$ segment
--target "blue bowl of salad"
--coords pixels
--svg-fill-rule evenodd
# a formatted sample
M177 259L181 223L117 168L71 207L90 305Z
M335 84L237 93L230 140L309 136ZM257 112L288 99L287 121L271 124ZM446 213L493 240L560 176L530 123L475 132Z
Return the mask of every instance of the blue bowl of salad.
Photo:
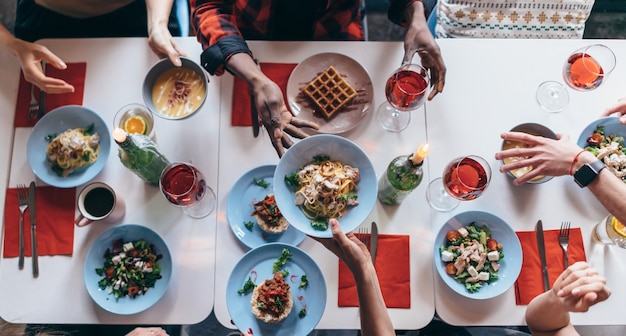
M626 136L626 125L620 124L618 117L605 117L596 120L589 124L581 133L577 142L578 146L591 152L605 163L606 167L616 175L624 171L622 167L626 165L626 149L624 146L624 139ZM621 179L626 183L626 175Z
M100 235L94 242L87 254L84 265L84 279L87 290L94 301L102 308L113 313L123 315L135 314L145 310L154 305L163 295L167 290L172 271L172 262L170 253L163 239L155 232L144 226L133 224L126 224L111 228Z
M455 292L465 297L473 299L491 299L507 291L515 282L521 270L522 262L522 251L520 242L514 230L502 219L490 213L481 211L467 211L456 215L449 219L440 229L435 239L434 248L434 257L435 266L443 282Z

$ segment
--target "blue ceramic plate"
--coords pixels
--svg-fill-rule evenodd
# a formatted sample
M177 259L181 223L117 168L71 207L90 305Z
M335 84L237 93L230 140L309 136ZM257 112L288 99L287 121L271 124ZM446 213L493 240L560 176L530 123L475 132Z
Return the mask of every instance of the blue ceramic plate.
M263 231L256 223L255 217L251 215L254 210L253 204L263 199L266 195L274 193L274 177L275 165L267 165L257 167L249 171L239 178L232 188L228 198L227 207L227 214L229 223L232 230L236 237L244 244L250 248L254 248L269 242L280 242L293 245L297 245L302 242L306 235L290 225L286 231L280 234L269 234ZM268 186L264 188L254 183L255 178L267 182ZM244 222L250 222L255 223L250 231L245 225Z
M490 213L481 211L467 211L456 215L448 220L440 229L434 241L434 260L435 266L441 278L447 286L460 295L473 299L491 299L507 291L515 282L521 270L522 260L522 252L521 245L517 236L513 229L504 221L500 218ZM476 293L471 293L466 289L464 284L458 282L451 276L445 273L445 264L441 259L440 247L445 245L447 232L453 230L470 225L473 222L479 225L486 225L491 231L492 236L497 242L503 246L502 251L504 258L498 262L500 265L500 269L498 273L498 280L485 284Z
M358 205L349 208L344 216L338 219L344 232L349 232L353 230L365 221L371 212L377 199L377 178L371 162L367 155L357 144L341 136L326 134L312 135L299 141L286 151L277 166L274 176L274 191L277 204L284 216L292 226L310 236L328 238L332 236L330 228L324 231L319 231L312 228L310 219L306 217L299 206L295 205L295 190L287 186L284 180L285 176L296 172L308 163L312 161L314 156L323 155L329 156L331 160L337 160L343 163L359 169L361 179L357 183Z
M626 126L619 123L619 117L605 117L596 120L589 124L581 133L578 139L577 143L581 148L585 148L587 145L587 140L595 131L598 126L604 126L605 135L616 135L626 137Z
M280 243L269 243L248 251L233 268L228 281L226 296L228 310L234 324L241 330L252 329L254 335L273 335L278 336L307 335L315 328L322 316L326 303L326 286L322 272L310 256L297 247ZM289 249L292 254L291 260L287 262L284 268L289 272L287 282L291 288L294 304L290 314L282 321L276 324L270 324L260 321L252 314L250 305L251 293L240 295L237 291L242 288L249 276L257 285L266 279L273 278L272 268L274 263L280 256L283 248ZM303 288L298 288L301 275L306 275L310 286ZM306 307L306 316L299 318L299 311Z
M111 143L110 136L110 132L102 118L97 114L91 110L78 105L68 105L53 110L46 114L37 122L28 138L27 147L27 158L30 166L36 176L44 182L49 185L61 188L69 188L78 186L87 183L100 173L106 164L109 155ZM100 139L100 152L97 160L91 165L78 169L65 177L59 176L51 170L51 163L47 160L46 149L49 143L46 139L47 135L62 133L68 129L77 128L85 128L92 124L94 125L94 131L99 133Z
M114 227L101 234L94 242L87 254L84 265L84 279L86 287L91 297L99 306L108 311L116 314L125 315L138 313L147 309L156 303L163 295L166 291L169 283L172 272L172 260L167 246L161 237L156 233L150 229L144 226L133 224L127 224ZM96 268L101 268L104 263L104 255L106 250L112 247L112 242L121 238L126 242L134 240L143 239L154 245L156 253L163 255L160 261L162 278L156 281L154 288L149 288L144 295L140 295L134 298L126 297L117 299L106 290L99 289L98 283L103 277L99 276L95 271Z

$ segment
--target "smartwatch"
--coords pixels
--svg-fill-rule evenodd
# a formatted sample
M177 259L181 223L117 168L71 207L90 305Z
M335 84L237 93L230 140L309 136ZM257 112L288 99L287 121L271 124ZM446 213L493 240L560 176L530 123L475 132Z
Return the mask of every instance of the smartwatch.
M586 187L597 177L601 170L605 168L604 163L600 160L596 160L592 162L584 165L579 169L575 172L574 177L575 182L582 188Z

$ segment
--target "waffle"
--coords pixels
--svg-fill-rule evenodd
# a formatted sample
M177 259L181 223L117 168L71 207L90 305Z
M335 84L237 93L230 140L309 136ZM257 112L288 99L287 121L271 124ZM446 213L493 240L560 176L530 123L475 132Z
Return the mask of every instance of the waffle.
M326 119L330 119L335 114L344 106L350 102L358 94L342 77L333 66L330 66L305 86L301 90L306 96L310 98L317 108L316 110L320 112Z

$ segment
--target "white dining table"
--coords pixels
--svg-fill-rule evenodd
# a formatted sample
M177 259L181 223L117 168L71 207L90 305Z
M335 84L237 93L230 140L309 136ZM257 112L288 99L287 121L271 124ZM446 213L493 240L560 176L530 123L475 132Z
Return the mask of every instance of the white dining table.
M574 314L572 320L579 325L619 324L619 299L625 295L618 285L625 275L626 267L622 262L626 250L593 244L590 229L608 213L588 190L578 188L570 177L558 177L542 185L513 186L509 177L497 171L499 164L493 157L500 146L499 134L520 123L537 122L577 139L581 130L624 93L626 68L620 62L620 54L625 60L626 44L621 41L454 40L438 40L447 68L446 86L443 93L414 112L409 127L401 133L385 132L374 117L376 107L385 100L383 84L402 59L403 47L401 42L247 42L260 62L298 63L313 55L325 52L343 53L359 62L371 77L374 93L367 117L354 129L341 135L358 144L371 159L377 176L381 176L389 162L398 155L408 154L426 140L431 146L431 152L425 162L423 183L399 206L389 207L377 203L365 222L377 221L382 234L410 234L411 309L389 309L395 329L417 329L426 326L436 312L447 322L456 325L524 325L524 306L516 306L512 288L494 299L479 301L466 299L446 288L433 269L434 236L445 221L455 214L469 210L489 211L504 219L515 230L533 230L537 219L543 219L545 229L556 229L564 219L582 229L587 257L592 266L605 275L613 291L612 297L584 314ZM203 320L212 310L223 325L232 329L225 294L231 269L248 250L232 232L226 214L228 196L237 179L251 169L279 161L263 127L258 138L253 137L251 128L231 126L233 76L227 75L210 78L209 95L199 114L183 121L156 120L157 143L171 160L189 161L198 165L217 194L217 210L210 216L200 220L191 219L165 201L157 188L147 186L119 163L114 145L106 168L94 179L108 183L126 199L127 211L123 222L147 225L164 238L172 254L175 268L168 292L154 307L135 315L121 316L103 311L90 299L82 279L82 263L91 243L110 226L97 224L76 230L73 256L40 257L40 277L34 280L28 269L19 272L16 258L0 258L0 316L8 321L23 323L192 324ZM41 42L68 62L87 62L84 105L100 113L110 126L117 110L126 103L141 102L141 83L149 67L157 61L144 39L45 40ZM550 113L540 110L534 98L536 87L545 80L561 80L561 67L568 54L579 46L600 41L612 47L619 58L616 69L599 89L591 92L570 91L570 105L563 113ZM466 154L478 154L488 159L493 171L491 182L484 195L449 212L436 212L429 207L425 193L429 181L439 176L449 159ZM27 166L24 150L28 129L13 131L12 124L18 87L19 64L5 52L0 54L0 75L11 80L0 81L0 100L4 122L0 126L0 171L0 189L29 181L35 177ZM314 259L322 271L328 292L324 313L316 329L359 329L358 309L337 307L338 266L336 257L313 239L307 238L299 246ZM194 38L177 38L190 57L198 60L201 49ZM0 204L4 205L4 193L0 193Z
M431 226L434 233L453 215L470 210L481 210L490 212L505 220L515 231L534 231L536 222L541 218L545 230L558 229L563 221L570 221L572 227L581 227L588 263L607 278L607 283L613 293L607 301L596 305L585 314L571 314L574 325L607 325L624 324L620 315L622 298L626 295L625 289L620 286L626 275L626 250L614 246L608 247L593 242L591 229L609 213L589 190L579 188L571 176L556 177L543 184L514 186L510 177L497 171L501 163L494 158L502 143L499 134L521 123L532 122L544 125L556 132L566 134L575 142L584 128L591 122L599 117L601 112L626 94L626 40L494 40L440 39L439 43L447 68L446 84L444 92L426 104L428 140L431 145L429 165L431 176L441 175L446 164L455 157L472 154L479 155L488 160L493 174L489 185L483 195L476 200L463 202L451 212L432 212ZM604 43L616 53L617 67L598 89L588 92L575 91L567 87L570 103L564 112L552 113L541 110L535 99L536 90L540 83L551 80L563 83L562 68L570 53L581 47L596 43ZM444 285L435 273L435 304L437 313L446 322L456 325L523 325L526 305L515 305L514 287L496 298L486 300L471 300L458 295Z
M193 219L166 201L158 188L146 184L121 164L116 143L112 143L108 161L103 171L93 179L109 184L126 203L125 217L118 223L94 223L86 227L75 227L73 254L69 256L41 256L39 278L33 278L28 257L23 271L18 270L17 258L0 258L0 317L14 323L126 324L192 324L202 321L213 309L214 292L216 212L202 219ZM83 264L90 246L103 231L123 223L143 225L157 232L165 241L172 257L173 269L169 286L163 297L153 306L142 312L131 315L120 315L108 312L97 305L88 294L83 278ZM143 79L151 66L159 60L142 37L125 39L45 40L39 41L66 62L87 62L83 106L97 112L112 131L114 114L123 106L130 103L143 103L141 91ZM155 118L156 141L159 147L169 160L191 162L204 173L208 185L217 188L218 182L218 163L220 84L209 83L209 89L205 104L197 114L180 122ZM2 112L0 158L1 190L36 179L26 159L26 144L31 128L13 128L20 64L3 52L1 72L3 80L1 86ZM181 39L180 46L190 55L199 55L200 45L192 39ZM4 191L0 204L4 207ZM38 179L36 185L44 185Z

